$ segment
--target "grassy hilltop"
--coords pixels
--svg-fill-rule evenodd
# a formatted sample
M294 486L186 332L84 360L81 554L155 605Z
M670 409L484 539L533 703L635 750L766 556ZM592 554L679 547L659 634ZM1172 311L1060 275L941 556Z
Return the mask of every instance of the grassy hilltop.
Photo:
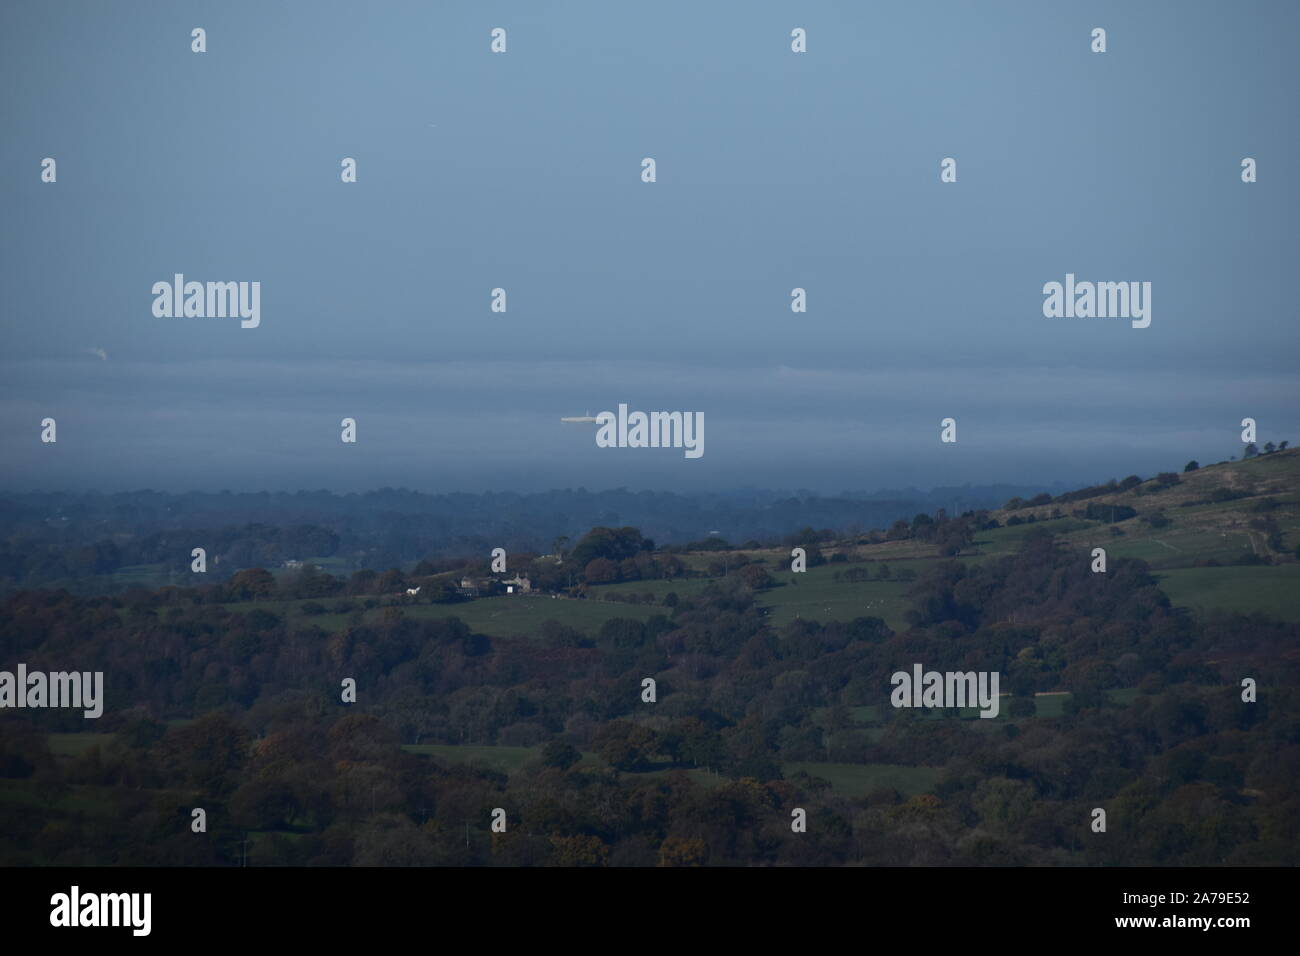
M1300 621L1300 564L1294 555L1300 542L1300 450L1290 449L1241 461L1219 463L1143 481L1116 482L1116 490L1073 501L1051 500L1041 504L1018 503L986 513L989 525L954 557L973 563L1017 551L1028 535L1047 532L1077 550L1106 549L1108 561L1135 557L1149 563L1174 606L1262 613L1287 621ZM590 634L615 617L645 620L668 611L662 602L671 594L686 600L749 561L767 569L773 586L759 590L759 601L777 627L799 617L822 622L874 615L896 630L903 630L908 591L915 577L941 559L932 542L910 538L887 540L880 533L825 540L819 545L826 562L793 574L789 547L694 551L677 555L693 576L667 580L643 580L588 586L583 600L545 595L504 595L455 604L432 604L417 599L401 602L404 614L415 619L458 617L476 631L492 636L517 637L533 634L548 619ZM278 615L300 616L313 601L260 600L227 605L240 613L256 607ZM311 622L332 633L343 629L355 615L332 612L327 600L325 613L314 615ZM379 618L382 606L360 612L363 620ZM427 578L431 582L459 577L458 571Z
M1081 500L1005 507L988 513L989 528L975 532L973 541L955 556L961 561L979 561L1017 551L1028 535L1045 532L1077 549L1105 548L1108 560L1137 557L1159 572L1161 585L1175 606L1248 612L1259 610L1284 620L1300 620L1300 563L1295 559L1300 540L1300 450L1288 450L1234 462L1219 463L1144 481L1117 482L1117 490ZM827 563L797 574L790 571L790 548L746 549L743 556L763 562L778 586L763 590L760 603L769 608L774 625L801 617L825 622L874 615L901 630L910 579L940 559L932 542L914 539L878 540L879 535L840 538L821 543ZM594 586L588 592L595 598L626 594L652 595L657 604L670 592L686 598L716 579L716 575L679 581L648 581ZM696 551L681 556L688 567L706 574L722 560L716 551ZM624 606L624 612L650 614L645 603ZM845 573L865 563L867 580ZM494 626L485 608L483 626ZM569 608L558 604L554 612L564 614ZM1079 510L1094 517L1075 517Z

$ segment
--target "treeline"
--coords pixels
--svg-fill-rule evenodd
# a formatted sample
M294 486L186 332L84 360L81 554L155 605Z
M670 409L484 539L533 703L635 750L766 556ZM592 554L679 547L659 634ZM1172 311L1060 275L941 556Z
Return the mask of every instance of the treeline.
M103 598L33 591L11 596L0 610L0 655L34 669L104 670L107 710L95 729L115 731L111 741L62 763L50 755L46 732L88 729L68 710L0 715L0 774L45 809L0 799L0 863L210 864L236 861L245 833L255 831L253 864L1096 864L1296 863L1300 726L1296 666L1287 662L1300 628L1256 616L1195 617L1172 608L1143 563L1116 559L1105 575L1090 573L1088 558L1038 533L1017 554L972 565L943 561L911 584L907 631L893 634L878 618L770 627L740 569L647 621L615 619L590 634L550 621L526 638L487 638L456 619L412 620L397 606L329 633L302 619L194 602L175 590ZM963 720L889 706L890 675L917 662L929 669L1000 671L1011 719ZM943 771L933 791L910 797L885 787L848 799L815 774L786 773L792 763L925 765ZM533 762L510 777L404 751L404 743L537 747ZM90 786L108 806L113 826L71 806L69 794ZM1064 717L1038 718L1035 692L1071 691ZM192 806L208 809L210 839L188 832ZM1107 808L1109 834L1091 834L1089 812ZM1242 677L1260 682L1258 703L1241 701ZM496 806L509 814L506 835L487 828ZM1138 688L1130 707L1108 702L1117 688ZM340 702L342 679L356 680L357 704ZM808 833L789 830L795 807L807 810ZM615 533L604 546L627 551L638 539ZM658 683L653 705L641 697L645 677Z
M575 538L593 527L636 526L666 550L707 543L713 530L729 540L774 545L797 528L814 527L854 533L887 525L898 517L963 502L968 507L988 507L1004 499L1009 486L831 496L765 491L712 494L568 490L525 495L504 493L430 495L395 488L342 496L323 491L284 493L169 493L145 491L118 494L37 492L0 494L0 591L21 587L58 586L101 593L121 588L108 577L124 568L161 565L164 572L187 573L192 549L203 546L209 556L209 574L226 578L240 569L332 557L343 570L408 568L420 561L488 554L495 546L514 552L550 553L558 539Z
M330 529L314 525L280 526L261 524L251 524L237 527L155 532L139 538L129 535L101 539L85 544L52 543L21 535L0 541L0 579L12 585L80 580L99 575L108 575L127 567L156 563L172 573L189 574L194 547L202 547L211 557L213 577L226 577L244 567L277 567L303 556L330 557L338 551L341 537Z

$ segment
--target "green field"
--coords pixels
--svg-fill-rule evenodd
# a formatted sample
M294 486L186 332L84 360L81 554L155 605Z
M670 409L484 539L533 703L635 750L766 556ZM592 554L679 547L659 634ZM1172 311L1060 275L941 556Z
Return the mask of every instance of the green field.
M1159 573L1160 586L1174 605L1191 607L1203 610L1216 609L1246 613L1258 611L1285 621L1300 621L1300 564L1286 564L1278 566L1246 566L1172 569Z
M105 576L114 590L119 590L136 587L151 589L172 585L187 586L192 582L177 572L169 572L163 563L141 565L123 566Z
M600 600L609 594L630 594L643 595L647 593L654 595L656 603L660 603L668 593L676 593L679 598L686 599L697 595L717 580L709 578L681 578L669 580L654 580L632 581L613 584L588 586L589 597Z
M798 618L823 622L838 620L851 620L858 617L880 617L894 630L905 629L904 614L908 607L907 599L903 596L910 583L896 581L836 582L833 575L851 568L873 568L870 564L837 563L819 566L797 574L788 571L772 574L773 578L785 585L759 592L757 599L760 605L771 610L769 621L774 627L781 627ZM890 562L891 570L896 563Z
M980 531L975 535L974 544L987 554L1009 554L1019 550L1025 538L1032 534L1047 531L1055 535L1061 536L1098 527L1101 523L1069 517L1057 519L1043 520L1006 527L1002 527Z
M1127 537L1108 542L1097 540L1097 544L1106 548L1108 556L1136 558L1146 561L1155 569L1185 566L1193 562L1212 559L1225 563L1231 562L1252 553L1250 539L1244 534L1221 534L1187 530L1143 538Z
M1226 466L1250 475L1255 478L1264 480L1289 479L1293 481L1300 478L1300 455L1295 454L1296 448L1287 452L1248 459Z

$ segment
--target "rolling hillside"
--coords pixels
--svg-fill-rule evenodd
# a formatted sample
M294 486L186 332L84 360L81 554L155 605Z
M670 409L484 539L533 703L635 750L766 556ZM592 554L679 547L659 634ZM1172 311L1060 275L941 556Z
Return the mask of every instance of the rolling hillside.
M988 513L988 524L956 558L974 563L1017 551L1027 536L1045 531L1084 553L1103 546L1109 559L1138 558L1150 564L1174 605L1206 610L1259 611L1284 620L1300 621L1300 566L1295 553L1300 541L1300 450L1289 450L1242 461L1221 463L1146 481L1082 499L1000 509ZM664 600L687 600L746 561L761 563L774 585L760 590L759 601L777 627L799 618L823 621L879 616L894 630L902 630L911 581L941 559L933 543L915 539L885 540L876 532L822 543L826 563L792 574L788 547L680 554L683 564L698 576L668 580L639 580L587 587L587 600L516 595L484 598L454 605L402 600L403 613L413 618L458 616L477 632L506 638L536 634L544 621L552 620L592 635L608 620L622 616L642 620L670 612ZM265 610L279 616L302 617L332 633L346 627L350 614L333 613L333 601L324 601L326 613L306 614L313 601L262 601L227 604L231 611ZM355 612L365 619L378 619L384 607Z

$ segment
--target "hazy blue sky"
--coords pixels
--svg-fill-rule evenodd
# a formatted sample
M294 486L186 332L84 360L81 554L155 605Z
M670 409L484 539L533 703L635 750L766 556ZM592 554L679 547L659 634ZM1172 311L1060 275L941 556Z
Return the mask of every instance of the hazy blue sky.
M960 483L1090 481L1237 454L1241 417L1256 417L1261 438L1300 440L1295 222L1300 3L790 2L514 3L6 2L0 12L3 350L0 354L0 480L6 488L458 489L807 487L828 490ZM674 450L596 448L592 429L557 420L618 406L705 412L705 456L693 461ZM237 320L154 318L152 284L180 272L189 279L261 281L261 327L241 330ZM1043 317L1043 285L1065 277L1153 283L1152 323ZM938 442L942 417L958 419L958 444ZM39 421L57 418L58 444L40 444ZM342 417L358 419L359 443L339 442ZM957 158L958 183L939 183L940 159ZM340 183L342 157L358 159L359 183ZM790 289L807 288L808 314L790 313ZM491 28L508 30L508 53L489 53ZM489 291L505 287L510 311L490 313ZM791 28L808 30L808 53L790 52ZM1089 52L1094 26L1108 30L1108 53ZM1258 160L1259 182L1240 182L1243 156ZM190 52L191 28L206 28L208 53ZM57 159L58 183L40 182L40 161ZM640 182L644 156L658 161L658 183Z

